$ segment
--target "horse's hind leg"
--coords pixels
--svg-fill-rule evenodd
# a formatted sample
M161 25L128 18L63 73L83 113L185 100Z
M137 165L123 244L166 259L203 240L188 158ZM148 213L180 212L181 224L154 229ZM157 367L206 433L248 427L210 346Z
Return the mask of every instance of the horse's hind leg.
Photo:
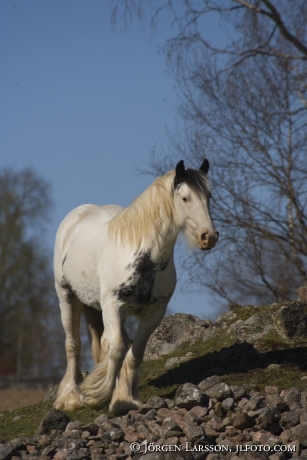
M90 341L93 361L96 365L100 361L101 357L102 348L101 347L101 340L104 328L103 329L102 315L101 311L95 310L95 309L84 304L83 311L90 334Z
M105 305L103 316L103 321L105 329L101 339L101 351L99 361L91 373L86 378L80 386L80 388L84 396L84 403L89 406L95 408L107 408L111 400L117 377L127 350L126 344L122 333L122 329L121 325L122 321L118 312L116 303L109 302L109 305Z
M102 318L102 312L86 305L84 305L83 312L90 332L91 338L91 345L92 355L95 365L102 359L101 353L102 355L101 340L104 329Z
M60 302L62 324L65 331L66 337L65 344L67 360L67 369L65 375L60 384L54 406L55 408L63 410L74 410L83 406L82 395L77 385L83 380L79 365L81 346L79 331L80 325L80 320L82 309L82 305L78 299L70 292L65 288L57 285L57 291Z

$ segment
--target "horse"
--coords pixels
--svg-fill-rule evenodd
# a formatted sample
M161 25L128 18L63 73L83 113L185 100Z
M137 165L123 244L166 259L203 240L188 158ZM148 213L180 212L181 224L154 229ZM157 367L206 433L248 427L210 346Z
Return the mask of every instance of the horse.
M207 251L215 246L219 235L214 226L209 210L210 190L208 177L209 163L206 158L199 169L185 169L183 159L178 163L175 169L158 178L126 208L116 205L99 206L88 204L80 206L70 212L61 223L56 236L54 258L55 287L59 299L62 323L66 336L65 345L67 360L67 368L58 390L54 407L63 410L73 410L86 406L98 409L107 409L116 416L142 406L138 396L138 371L142 362L147 341L164 317L168 303L176 287L176 274L173 256L174 246L179 233L183 231L190 246ZM82 312L86 319L90 333L92 354L95 367L84 380L79 365L81 345L79 327ZM125 321L128 316L137 317L138 325L132 341L125 330Z

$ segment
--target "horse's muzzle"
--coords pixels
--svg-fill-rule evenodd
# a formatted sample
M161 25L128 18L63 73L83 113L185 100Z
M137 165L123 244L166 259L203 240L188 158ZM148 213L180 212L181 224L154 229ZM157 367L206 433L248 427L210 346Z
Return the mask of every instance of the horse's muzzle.
M200 238L198 240L198 247L202 250L209 250L213 248L216 244L219 238L219 232L217 231L213 231L215 232L206 232L202 233Z

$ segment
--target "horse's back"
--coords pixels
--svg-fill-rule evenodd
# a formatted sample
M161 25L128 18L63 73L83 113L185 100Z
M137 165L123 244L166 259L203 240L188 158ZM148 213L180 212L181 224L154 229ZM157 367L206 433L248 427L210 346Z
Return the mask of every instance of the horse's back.
M77 227L83 224L95 227L96 226L101 226L108 223L112 218L124 209L123 207L116 205L111 205L99 206L90 204L86 204L78 207L69 212L63 220L60 225L57 233L56 240L56 244L59 243L62 249L64 247L73 231L75 231Z
M124 209L122 206L116 205L108 205L100 206L92 204L85 204L79 206L68 213L62 222L62 224L71 222L76 223L81 222L88 219L94 219L98 220L102 223L106 223L110 220L121 211Z

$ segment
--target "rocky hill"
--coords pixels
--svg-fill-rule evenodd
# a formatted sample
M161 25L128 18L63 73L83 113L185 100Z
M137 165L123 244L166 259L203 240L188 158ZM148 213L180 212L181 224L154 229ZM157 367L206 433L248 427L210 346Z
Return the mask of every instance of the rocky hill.
M144 407L138 411L130 411L126 416L114 418L109 414L92 411L86 409L67 414L51 409L52 395L44 403L3 414L0 418L0 460L35 459L103 460L138 459L150 460L157 459L204 459L213 460L243 458L281 460L291 458L307 458L307 303L305 297L293 302L262 307L230 305L229 312L220 316L215 323L188 315L178 314L165 318L149 342L141 376L140 392Z
M277 384L286 386L293 382L302 387L301 377L307 370L307 303L300 300L285 304L274 304L266 307L242 306L231 304L227 313L219 317L215 323L208 320L201 320L193 315L177 314L165 318L149 341L146 352L145 360L150 363L149 372L155 361L165 365L159 382L164 384L168 381L174 385L184 383L185 379L191 381L196 384L204 378L214 375L224 376L229 382L238 384L242 381L257 384Z

